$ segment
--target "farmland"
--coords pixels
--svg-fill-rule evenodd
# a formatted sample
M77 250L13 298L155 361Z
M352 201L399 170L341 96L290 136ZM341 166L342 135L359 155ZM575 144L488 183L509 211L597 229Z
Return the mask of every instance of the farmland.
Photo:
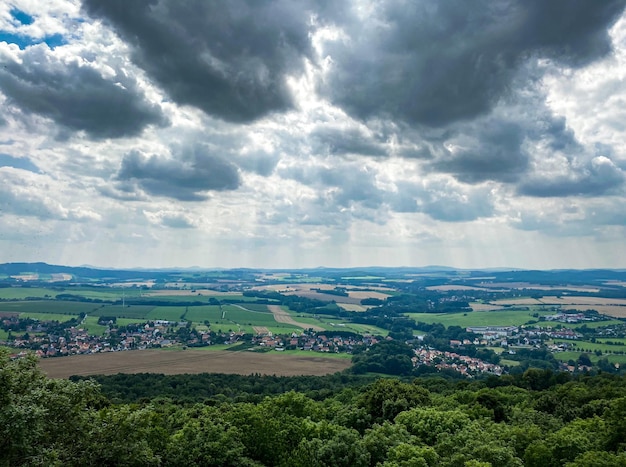
M44 359L39 362L40 368L51 378L66 378L72 375L84 375L130 373L150 373L173 374L195 373L262 374L283 376L306 375L324 375L344 370L350 366L350 361L345 359L325 358L313 353L283 354L279 353L263 354L241 351L243 352L222 351L208 352L200 350L175 350L171 351L145 350L146 351L112 352L99 354L50 359Z
M465 313L449 313L445 314L425 313L410 313L407 315L416 321L432 324L433 323L440 323L446 326L459 326L463 327L474 326L518 326L526 324L530 321L536 322L538 318L534 314L527 311L477 311ZM539 312L537 316L545 316L550 313L545 312Z
M536 348L573 339L578 346L573 349L603 352L620 351L619 346L606 343L600 339L626 339L626 325L619 318L626 317L626 273L617 271L576 271L552 273L537 271L494 272L442 270L425 271L399 269L363 271L267 271L237 270L180 272L118 271L88 271L89 278L78 279L68 272L40 271L30 267L22 274L11 271L0 284L0 314L14 320L29 318L52 324L31 327L28 334L38 339L30 348L47 351L52 345L46 339L50 328L68 340L87 333L98 338L88 341L88 352L166 347L170 348L207 349L225 343L245 342L247 346L262 346L263 358L276 353L286 356L297 348L329 353L352 352L353 346L388 338L417 343L415 335L427 337L432 328L439 346L455 345L455 351L460 351L458 342L484 347L484 356L495 349ZM517 327L500 336L474 337L466 327ZM6 327L0 338L24 342L24 327L7 334ZM86 340L84 336L60 353L65 355L84 350ZM506 357L511 366L520 366L517 357ZM557 316L570 312L570 317Z

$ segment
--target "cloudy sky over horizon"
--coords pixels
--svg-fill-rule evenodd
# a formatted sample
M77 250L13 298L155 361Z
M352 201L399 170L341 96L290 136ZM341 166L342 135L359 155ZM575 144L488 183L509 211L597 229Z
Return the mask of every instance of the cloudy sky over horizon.
M0 4L0 262L28 261L112 267L263 267L268 268L448 265L457 267L586 268L626 266L626 0L353 0L342 2L323 0L48 0L12 0Z

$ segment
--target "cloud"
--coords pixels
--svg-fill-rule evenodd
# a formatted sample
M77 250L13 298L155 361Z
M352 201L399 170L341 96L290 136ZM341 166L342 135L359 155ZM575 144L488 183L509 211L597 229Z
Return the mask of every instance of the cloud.
M452 180L436 179L430 182L423 181L419 183L407 181L396 182L396 191L389 191L386 195L386 201L394 212L403 213L424 213L433 219L448 222L464 222L494 216L494 201L491 187L487 186L471 187L462 186Z
M286 82L287 75L300 72L304 63L303 57L312 54L309 36L311 13L307 1L278 0L274 1L238 0L226 2L208 2L201 0L192 0L183 2L138 0L129 3L123 0L85 0L82 5L91 17L104 19L133 48L132 59L179 104L195 106L208 114L230 122L250 122L274 112L284 111L293 107L293 99Z
M165 156L153 154L147 155L137 150L127 153L122 160L120 169L114 178L118 182L117 187L128 192L133 185L151 195L162 196L183 201L199 201L207 199L206 191L224 191L237 189L241 183L239 172L236 166L228 161L218 156L208 153L205 148L199 146L187 148L179 154Z
M310 135L314 143L313 150L318 154L345 155L384 156L388 154L383 142L378 141L373 137L361 128L347 127L336 127L325 125L319 126L312 131Z
M523 195L543 197L592 196L600 196L612 193L623 186L626 179L624 172L610 158L603 156L597 156L586 163L582 164L575 160L568 160L564 157L561 165L557 167L557 173L539 173L519 185L518 192Z
M329 57L331 64L320 86L321 92L337 105L359 119L366 120L376 117L389 118L412 125L441 126L485 114L507 94L520 66L533 57L548 59L568 67L580 67L606 54L611 49L607 29L618 17L626 3L622 0L598 2L570 2L566 0L516 0L495 3L488 0L459 0L433 3L390 0L373 3L355 11L352 22L339 25L345 33L337 39L324 41L322 54Z
M430 168L454 175L458 180L468 183L478 183L488 180L495 180L503 182L514 182L525 172L529 164L530 157L523 148L523 144L527 129L516 122L490 119L489 125L476 125L475 133L467 131L446 141L447 151L446 157L441 157L429 164Z
M159 211L155 212L145 211L143 213L150 223L176 229L186 229L195 228L197 225L197 219L194 219L192 215L185 213L173 211Z
M0 90L8 97L8 102L28 112L52 119L56 123L72 131L85 131L91 138L114 138L137 135L148 125L166 125L166 119L160 109L146 100L135 81L124 74L117 73L113 79L106 79L92 66L75 60L68 62L62 61L55 57L45 44L26 48L19 56L19 62L5 56L0 71Z
M50 184L51 180L47 177L7 166L0 168L0 215L7 214L37 218L41 220L59 220L83 222L88 221L100 220L101 216L91 208L80 205L70 206L70 202L66 205L59 200L63 195L50 190Z

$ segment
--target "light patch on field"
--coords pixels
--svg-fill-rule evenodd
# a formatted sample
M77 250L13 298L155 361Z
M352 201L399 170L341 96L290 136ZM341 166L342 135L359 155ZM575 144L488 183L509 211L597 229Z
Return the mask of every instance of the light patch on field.
M268 309L273 315L276 322L280 323L289 324L300 327L303 329L312 329L318 332L326 330L319 326L304 323L300 323L296 321L292 318L290 314L277 305L267 305Z
M536 299L530 298L519 298L517 299L504 299L496 300L490 303L497 305L507 306L523 305L544 305L544 303Z
M367 307L361 305L353 304L341 303L336 304L341 308L347 311L356 312L362 312L367 310Z
M152 280L150 281L146 281L124 282L120 282L109 284L110 287L126 288L137 287L149 287L149 288L154 286L155 282L156 281Z
M613 305L626 306L626 299L609 298L599 297L565 297L547 296L540 299L545 304L568 305Z
M267 327L259 326L253 326L253 329L256 335L266 335L271 333Z
M484 291L486 288L472 286L460 285L455 285L449 284L451 285L447 285L431 286L425 288L428 290L445 291L462 290L460 291L467 290L477 290Z
M569 310L586 311L591 309L597 311L598 313L617 318L626 318L626 306L599 305L567 305L563 307Z
M72 279L72 275L71 274L59 273L53 273L49 282L53 282L68 281Z
M504 309L504 307L496 305L475 302L471 302L470 305L473 311L481 312L484 311L491 311L500 310Z
M143 293L143 296L199 296L197 295L206 296L226 296L241 295L241 293L233 292L222 292L209 289L204 289L184 290L178 289L174 290L170 289L164 290L157 290Z
M566 290L578 292L586 292L595 293L600 292L598 288L583 286L579 286L563 285L555 286L536 284L525 282L483 282L478 284L479 286L487 288L521 289L538 290Z
M360 299L374 298L384 300L390 296L387 294L375 291L347 291L350 297Z

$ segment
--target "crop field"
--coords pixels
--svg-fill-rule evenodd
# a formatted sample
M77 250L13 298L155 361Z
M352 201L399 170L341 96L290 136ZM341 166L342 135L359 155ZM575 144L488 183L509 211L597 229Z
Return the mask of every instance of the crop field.
M118 318L126 318L140 320L147 320L147 316L155 306L137 305L105 305L100 307L90 314L97 316L114 316Z
M37 320L42 321L55 321L64 322L68 321L73 318L77 318L77 315L73 315L52 313L25 312L20 314L20 318L28 318Z
M207 320L212 323L218 321L216 320L221 320L222 315L222 311L218 305L204 305L200 306L188 307L185 315L185 319L192 322L199 323L203 322Z
M307 375L323 375L343 371L351 365L350 359L324 357L317 353L295 353L288 354L276 352L262 353L247 352L188 350L146 350L140 351L114 352L58 358L40 359L39 367L51 378L67 378L73 375L87 375L127 373L191 374L204 373L219 373L248 375L253 373L284 376Z
M552 322L552 325L556 326L557 325L561 325L562 327L566 327L575 329L582 326L585 326L589 328L595 328L616 325L624 324L624 322L610 319L603 321L584 322L578 323L568 323Z
M77 302L72 302L45 300L40 301L32 300L27 301L7 302L0 302L0 312L31 313L45 313L78 315L82 312L90 314L101 308L100 304Z
M179 321L185 313L187 307L181 306L155 306L146 316L146 320L154 320Z
M200 296L227 298L239 298L244 297L240 294L235 292L223 292L209 289L199 288L194 289L168 289L144 291L142 295L150 297L160 297L164 296L177 297Z
M83 322L80 327L86 330L91 335L100 336L104 334L107 329L107 326L98 324L98 316L87 316Z
M44 298L53 297L62 292L57 289L30 287L9 287L5 288L0 288L0 299L18 300L30 297Z
M559 339L554 339L553 342L558 343L567 343L571 345L573 344L575 345L574 349L581 352L594 352L599 350L603 353L626 353L626 346L614 345L603 343L595 343L584 341L572 342L571 340Z
M361 305L354 304L338 303L338 306L347 311L360 312L366 311L368 307Z
M422 322L431 324L436 323L440 323L446 326L459 326L463 327L474 326L519 326L539 319L527 311L518 311L508 310L506 311L488 311L460 313L412 313L406 314L417 322ZM553 313L542 312L538 312L538 316L545 316Z

